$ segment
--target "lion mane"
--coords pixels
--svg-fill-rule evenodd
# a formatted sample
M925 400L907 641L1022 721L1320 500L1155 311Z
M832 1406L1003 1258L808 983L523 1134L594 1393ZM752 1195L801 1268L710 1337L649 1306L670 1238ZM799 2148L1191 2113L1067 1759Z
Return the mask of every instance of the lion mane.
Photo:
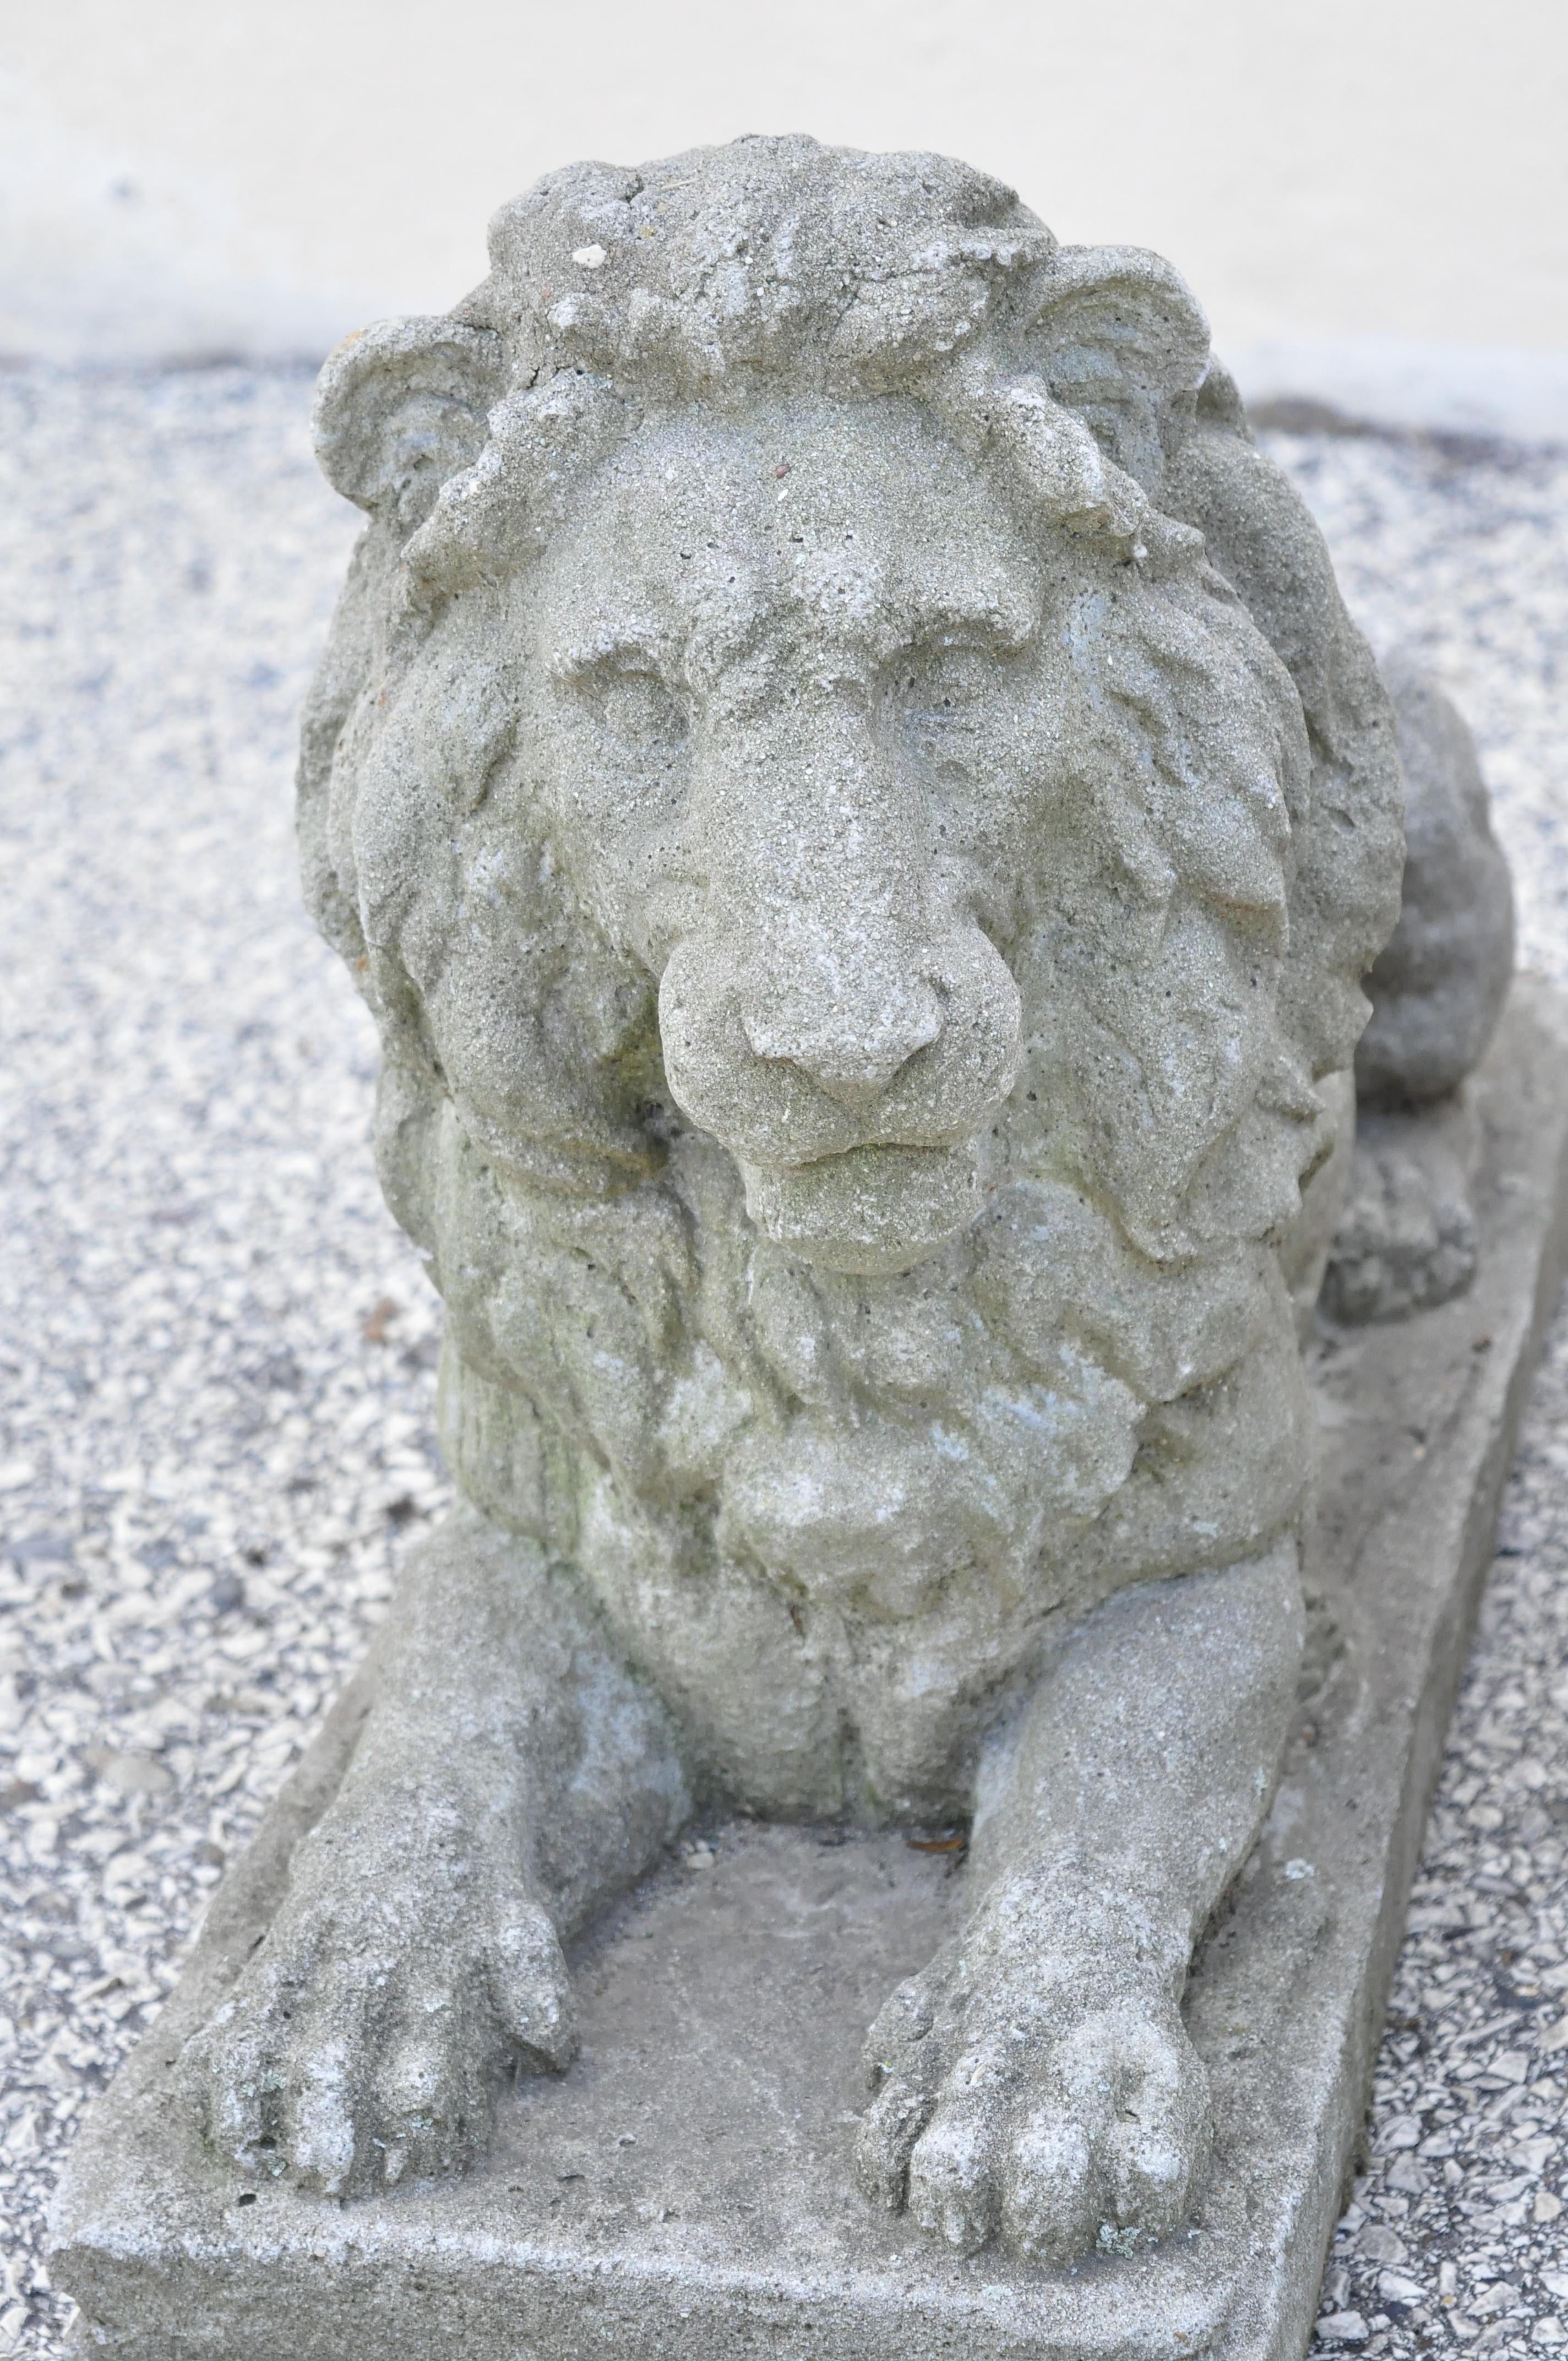
M1367 1011L1359 983L1398 916L1401 794L1387 706L1305 511L1253 444L1193 297L1159 258L1128 248L1063 248L1005 187L945 159L861 155L795 138L744 140L629 172L590 164L550 176L495 217L489 277L451 316L383 324L348 340L323 372L314 426L327 477L369 514L307 711L299 784L306 898L372 1006L384 1048L377 1144L387 1194L448 1302L443 1439L467 1496L587 1571L628 1650L661 1684L726 1782L771 1809L940 1804L980 1716L1068 1619L1119 1583L1232 1560L1298 1517L1306 1477L1305 1406L1278 1251L1335 1128L1319 1085L1348 1067ZM1058 843L1006 953L1025 1005L1021 1059L978 1219L935 1260L872 1279L808 1268L757 1230L729 1155L681 1115L663 1070L655 978L591 916L580 858L539 811L528 741L529 680L502 624L506 588L552 547L586 484L651 416L697 404L718 415L805 392L844 404L912 399L1071 563L1076 588L1059 678L1074 730L1059 766ZM701 1632L716 1628L780 1671L777 1728L703 1684ZM959 1695L923 1676L933 1632L971 1667Z

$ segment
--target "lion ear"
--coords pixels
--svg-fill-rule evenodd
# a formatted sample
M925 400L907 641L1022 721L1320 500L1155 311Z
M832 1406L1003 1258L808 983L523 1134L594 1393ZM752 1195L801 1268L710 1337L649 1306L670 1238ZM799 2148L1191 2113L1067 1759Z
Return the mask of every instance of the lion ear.
M1053 400L1081 416L1113 461L1157 500L1167 459L1190 425L1197 391L1209 363L1209 328L1204 313L1178 272L1157 254L1133 247L1065 247L1058 249L1041 288L1030 342Z
M443 317L381 322L345 339L328 358L318 381L313 412L313 431L319 464L334 488L366 511L410 532L426 518L444 480L473 464L486 440L488 412L504 390L505 366L499 335Z

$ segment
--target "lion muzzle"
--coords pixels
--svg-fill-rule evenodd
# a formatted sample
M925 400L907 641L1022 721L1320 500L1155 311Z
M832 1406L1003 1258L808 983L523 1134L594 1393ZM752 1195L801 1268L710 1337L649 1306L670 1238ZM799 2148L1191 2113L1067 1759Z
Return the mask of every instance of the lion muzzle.
M1021 1002L1003 958L972 921L917 931L881 917L869 898L850 910L794 907L784 918L759 914L750 933L688 938L672 955L662 981L660 1015L666 1073L677 1104L733 1154L744 1181L749 1215L763 1234L804 1260L842 1271L873 1273L906 1268L936 1253L971 1222L983 1202L991 1119L1010 1091L1017 1066Z

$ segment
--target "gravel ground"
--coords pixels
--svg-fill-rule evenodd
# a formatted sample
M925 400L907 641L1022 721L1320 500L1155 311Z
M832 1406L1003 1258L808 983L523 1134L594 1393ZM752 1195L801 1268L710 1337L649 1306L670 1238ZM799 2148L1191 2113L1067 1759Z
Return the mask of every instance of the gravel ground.
M247 1838L374 1621L401 1548L446 1496L431 1440L436 1307L378 1197L367 1142L374 1046L367 1018L298 909L288 814L294 715L353 533L352 515L319 483L308 453L304 379L225 369L151 378L0 375L0 822L10 873L4 954L5 1229L0 1238L0 2353L58 2356L69 2319L40 2259L40 2212L78 2114L158 2008L225 1860ZM1318 2350L1530 2352L1568 2343L1568 1317L1560 1319L1537 1387L1419 1884L1377 2081L1367 2169L1335 2245ZM1568 459L1321 434L1276 439L1329 532L1349 596L1376 638L1424 648L1477 727L1519 888L1523 958L1568 983L1568 852L1557 697L1568 650Z

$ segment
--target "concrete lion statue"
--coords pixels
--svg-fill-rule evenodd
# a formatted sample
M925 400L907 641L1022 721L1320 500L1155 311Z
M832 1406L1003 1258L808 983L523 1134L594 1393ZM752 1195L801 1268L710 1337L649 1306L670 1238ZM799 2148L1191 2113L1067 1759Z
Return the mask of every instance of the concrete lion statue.
M495 218L489 277L453 314L373 327L331 357L315 412L324 470L368 515L306 718L299 810L309 902L373 1009L384 1049L377 1136L386 1193L446 1301L441 1433L463 1505L412 1556L376 1653L374 1697L340 1791L298 1850L280 1912L185 2061L190 2101L217 2153L338 2196L462 2167L516 2071L570 2069L575 2019L563 1946L703 1813L968 1833L963 1931L875 2017L855 2163L863 2192L967 2253L994 2238L1042 2263L1179 2226L1205 2171L1211 2107L1181 2010L1192 1950L1256 1839L1288 1729L1304 1631L1298 1548L1312 1463L1294 1302L1328 1248L1301 1246L1301 1191L1335 1148L1373 961L1399 913L1402 795L1390 706L1302 503L1255 445L1192 295L1151 253L1060 246L1003 186L945 159L839 150L760 137L629 171L587 164L552 175Z

